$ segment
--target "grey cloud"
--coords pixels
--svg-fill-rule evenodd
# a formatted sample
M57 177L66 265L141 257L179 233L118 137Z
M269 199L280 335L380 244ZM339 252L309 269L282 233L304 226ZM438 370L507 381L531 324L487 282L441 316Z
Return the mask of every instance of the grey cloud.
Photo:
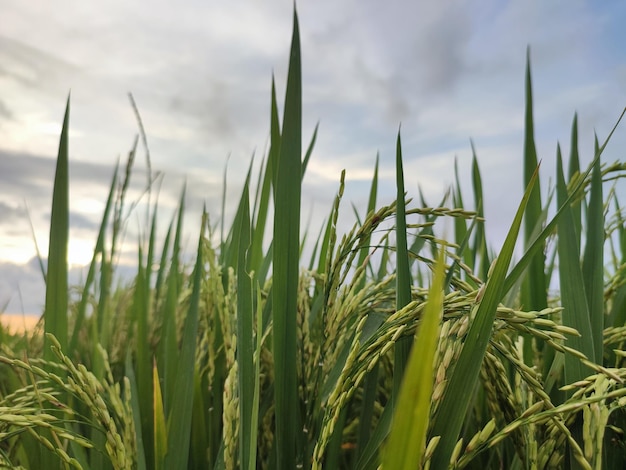
M429 106L454 89L464 78L468 68L464 58L469 40L473 32L470 11L461 2L419 3L362 1L353 11L339 10L318 27L309 25L310 32L303 26L308 54L315 56L307 62L315 64L315 70L309 73L319 80L332 81L325 89L327 106L343 105L350 101L379 110L367 114L378 118L369 124L380 129L381 121L394 127L406 119L417 115L424 106Z
M88 217L74 211L70 215L69 223L72 228L80 230L92 230L94 231L98 229L100 225L99 221L96 221Z
M0 220L6 221L12 221L16 219L25 215L25 208L15 205L15 203L7 203L1 200L0 201Z
M169 108L173 112L193 117L196 122L195 126L197 131L217 137L221 140L232 141L236 132L232 107L235 90L225 80L208 75L204 77L204 84L193 83L188 87L179 86L183 88L170 99ZM198 95L197 90L203 90Z
M0 98L0 118L3 118L7 120L12 120L13 118L13 114L11 110L8 105L4 102L4 100Z
M9 151L0 149L0 191L5 194L50 198L56 164L56 159L24 153ZM85 184L106 186L113 173L113 165L107 165L76 161L70 161L70 185L74 181Z
M435 93L439 94L450 90L463 78L466 66L465 59L466 45L471 33L469 13L461 8L449 8L438 11L432 21L428 23L420 37L416 38L413 46L416 53L414 58L407 57L407 63L410 71L418 76L426 93Z
M21 265L8 262L0 262L0 307L6 306L6 311L10 313L41 313L45 298L44 294L45 288L41 272L37 260L35 259L25 265Z
M26 220L25 205L29 208L32 221L36 226L49 225L55 167L56 163L54 159L28 154L0 150L0 225L5 233L11 233L11 223L18 219ZM85 213L73 207L80 207L79 201L82 196L95 199L104 205L113 175L115 166L70 160L70 227L80 233L88 233L94 237L101 221L101 210L97 214ZM133 172L129 189L129 203L142 194L146 184L145 170L138 167Z
M45 285L38 258L34 257L26 264L18 264L0 261L0 313L4 307L5 312L11 313L42 314L45 302ZM114 284L118 279L122 285L127 285L136 274L136 266L121 264L116 266ZM85 268L81 267L76 267L69 270L68 275L68 282L70 287L79 285L86 273ZM43 259L43 263L46 270L47 260Z
M67 82L69 77L79 72L78 67L74 66L58 57L37 48L28 45L21 41L0 35L0 74L10 78L30 89L56 89L62 82Z

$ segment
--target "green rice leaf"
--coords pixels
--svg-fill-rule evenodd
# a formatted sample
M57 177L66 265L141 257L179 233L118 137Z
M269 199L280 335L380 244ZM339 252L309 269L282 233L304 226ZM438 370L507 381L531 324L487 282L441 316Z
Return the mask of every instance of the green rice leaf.
M484 224L478 224L475 230L474 246L471 251L475 259L471 266L473 266L481 279L486 279L488 270L490 265L488 254ZM484 201L482 179L474 144L471 141L472 155L472 177L474 196L474 202L478 217L484 218Z
M238 230L241 220L243 216L242 212L244 207L244 199L248 197L247 206L249 215L249 187L251 178L252 166L252 162L251 162L248 169L244 184L244 189L241 194L237 210L234 218L234 222L229 231L226 241L222 246L223 255L222 256L222 263L225 268L232 267L235 271L238 265L239 249L239 242L241 234ZM225 269L224 284L226 287L227 283L227 268Z
M173 219L169 225L163 243L159 265L159 267L156 273L156 277L154 289L154 303L153 307L158 320L162 313L162 307L161 303L163 299L163 290L166 286L166 280L168 264L165 260L167 260L170 245L172 241L173 225ZM153 227L155 226L156 222L156 207L153 222ZM147 271L149 268L147 265L146 267Z
M584 354L591 362L596 362L594 341L582 270L580 265L579 246L573 215L570 207L566 205L568 194L564 176L560 147L557 147L557 201L559 205L566 206L559 221L557 233L558 239L559 274L561 295L561 302L564 309L562 316L563 325L574 328L582 335L568 338L567 345ZM564 373L565 382L569 384L582 380L592 372L576 357L571 354L565 354ZM571 427L573 437L579 445L583 443L582 423L578 420ZM573 451L570 447L570 457L572 468L583 468L574 457ZM598 313L603 323L603 309ZM602 276L602 270L596 274Z
M596 360L601 361L603 352L602 347L604 324L604 256L605 222L603 202L603 194L601 168L601 161L599 158L592 168L591 183L587 216L586 240L583 260L582 273L588 305L594 348L594 353Z
M287 83L284 117L275 183L275 197L272 304L273 308L273 347L275 387L275 445L278 469L291 469L296 468L297 424L300 420L297 394L296 335L296 321L299 269L299 237L301 189L300 184L302 172L301 157L301 143L302 101L299 29L297 14L294 8L292 42Z
M455 180L452 193L454 207L462 208L465 207L461 188L458 165L458 159L455 158L454 168ZM466 220L459 217L454 218L455 238L457 244L461 244L466 237L468 229ZM463 250L463 260L466 265L472 267L474 261L473 258L473 250ZM449 279L445 284L449 285Z
M522 295L521 300L524 308L538 311L544 309L547 305L547 294L548 284L545 274L544 244L532 259L522 283ZM524 159L523 163L524 185L526 187L533 175L538 164L534 135L533 104L530 56L529 47L527 51L526 76L525 85L526 93L525 118ZM529 247L542 223L542 203L540 181L538 181L531 192L527 209L524 215L524 244L525 250Z
M228 162L228 158L225 166L223 175L222 190L221 206L220 229L220 244L223 248L226 242L224 234L225 232L225 211L227 188L227 178ZM225 253L221 253L222 257ZM222 259L219 260L222 261Z
M281 143L281 133L275 85L274 77L272 75L271 94L270 127L270 146L268 162L268 166L271 170L272 180L274 191L276 191L277 183L280 153Z
M439 329L443 308L444 252L441 248L426 305L408 361L394 414L391 432L382 456L382 469L413 469L422 459L425 451L427 432L430 420L430 412L433 383L433 364L439 336Z
M381 445L390 432L393 415L393 406L390 400L385 407L379 419L378 423L365 447L364 447L355 467L360 470L374 470L378 468L378 463L376 458Z
M539 311L547 307L547 293L549 286L545 272L545 243L531 260L526 274L521 281L521 292L520 297L523 308ZM527 186L538 165L538 161L534 136L533 100L530 55L530 48L527 48L525 86L525 119L523 161L523 185ZM524 215L524 247L526 250L545 222L542 209L541 184L539 180L531 192L526 211ZM532 338L527 334L523 334L523 354L525 363L532 364L533 358L533 345Z
M590 361L595 362L595 350L585 289L579 258L578 246L572 214L569 207L565 207L558 225L558 242L559 272L562 304L564 308L562 319L564 325L575 328L582 336L568 338L567 345L585 354ZM570 383L584 379L590 372L579 359L567 353L565 357L565 382ZM567 188L564 177L560 147L557 151L557 199L559 206L564 205L568 197Z
M149 293L150 287L143 264L141 247L138 249L138 271L135 281L135 288L133 294L133 299L130 307L136 330L136 349L135 353L136 390L132 390L132 397L137 398L139 410L136 419L140 418L140 422L137 426L137 432L141 432L143 436L154 437L153 388L153 373L152 366L153 358L150 346L149 325ZM154 467L155 451L153 439L146 439L144 448L146 463L148 467ZM126 366L127 376L134 372Z
M129 350L126 356L125 363L125 374L131 389L125 393L130 393L130 399L132 410L132 414L135 431L137 457L136 455L137 470L146 470L147 468L144 447L142 424L142 415L139 396L139 391L135 374L131 358L131 351ZM149 404L150 404L150 400L145 400Z
M308 163L313 151L317 137L318 130L319 126L319 121L315 127L308 147L303 160L302 161L302 174L301 178L303 181Z
M405 205L406 207L400 131L397 136L396 153L396 187L397 191L396 206L396 308L397 312L411 302L411 277L409 267L409 259L407 245L407 231ZM392 400L396 400L399 394L402 378L411 347L412 338L404 337L397 341L394 347L394 359Z
M180 352L174 384L173 395L167 419L168 430L167 451L165 462L165 469L184 469L188 468L189 449L194 392L194 382L196 347L196 342L198 326L198 316L201 282L204 277L203 265L204 261L203 253L204 229L207 217L204 211L201 232L199 237L195 267L192 275L193 283L192 292L187 315L185 319Z
M572 179L580 173L580 160L578 148L578 125L577 114L575 114L572 122L570 155L568 172L569 180L572 181ZM582 233L582 217L581 215L582 205L580 201L574 201L571 205L573 218L576 230L578 243L580 248L580 244Z
M614 296L613 303L608 316L606 320L607 326L619 327L626 324L626 271L623 270L618 273L618 281L620 286ZM617 266L622 265L626 265L626 221L623 216L622 209L616 194L613 199L614 203L617 223L617 240L619 248L621 252L621 256L615 259L614 264Z
M166 284L166 294L165 303L162 307L162 325L161 340L159 344L158 358L160 359L159 365L163 370L163 387L164 409L168 417L170 412L170 406L175 402L175 384L178 373L179 352L177 336L178 332L177 323L177 310L181 285L180 268L180 256L184 209L185 205L185 188L183 188L179 204L169 271Z
M168 445L168 436L163 405L163 401L158 370L156 362L153 365L153 392L154 390L153 400L154 443L155 453L155 470L166 470L165 461Z
M259 278L259 273L263 260L263 244L270 199L272 183L272 171L269 156L262 171L263 179L257 191L257 195L255 199L255 206L253 212L255 215L252 238L252 244L250 250L249 268L255 272L255 277L261 284L265 282L265 278Z
M256 337L256 344L254 352L254 389L252 401L251 423L250 425L251 433L249 439L249 445L251 450L250 463L250 468L256 468L257 444L260 401L260 374L261 350L263 342L262 306L261 289L257 283L256 292Z
M69 178L68 141L70 106L70 99L68 95L60 140L55 175L52 202L46 287L44 318L44 358L51 361L55 361L55 356L51 349L51 344L47 334L51 334L55 336L63 351L67 351L68 341L68 254L69 232Z
M252 427L256 419L254 415L259 411L254 409L254 401L257 377L255 371L254 362L255 346L253 330L254 318L252 279L247 271L248 253L251 241L248 185L246 181L234 229L238 234L237 291L237 349L239 400L239 451L241 468L252 470L256 468L256 427Z

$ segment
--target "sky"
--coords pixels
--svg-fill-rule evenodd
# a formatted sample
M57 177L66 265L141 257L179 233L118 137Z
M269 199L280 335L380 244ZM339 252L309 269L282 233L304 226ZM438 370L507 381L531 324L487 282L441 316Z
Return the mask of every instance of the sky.
M45 299L34 239L46 257L54 167L65 104L71 89L70 136L71 221L69 258L72 281L78 282L91 258L115 163L125 160L139 129L127 93L133 93L147 134L153 172L160 172L159 206L166 224L174 212L184 183L187 187L186 233L193 248L203 204L219 218L224 170L228 162L226 217L232 214L253 154L260 163L268 145L271 79L274 74L280 102L284 94L294 2L283 0L217 2L212 0L83 2L47 0L0 1L0 310L40 314ZM436 204L454 179L454 162L456 158L466 199L471 197L471 139L474 144L483 177L487 226L495 250L503 238L523 192L522 169L525 64L527 47L531 54L537 147L545 183L553 176L557 141L567 156L572 118L578 112L582 164L591 161L594 130L603 141L626 105L626 3L618 1L595 2L574 0L448 1L300 0L297 4L301 35L303 86L303 139L306 143L319 121L319 134L303 185L303 223L310 221L312 233L317 233L331 206L342 169L346 169L346 188L340 230L347 231L353 223L351 203L364 210L377 152L380 156L379 204L391 203L395 197L395 142L401 127L406 189L414 197L420 187L430 204ZM143 218L140 209L129 217L119 271L129 270ZM140 144L130 198L139 198L146 179L145 152ZM623 159L626 130L621 125L604 155L605 162Z

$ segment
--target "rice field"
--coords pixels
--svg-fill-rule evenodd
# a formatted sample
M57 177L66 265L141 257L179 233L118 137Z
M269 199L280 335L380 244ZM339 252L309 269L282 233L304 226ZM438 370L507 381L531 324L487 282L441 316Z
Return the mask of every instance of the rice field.
M0 468L162 469L503 469L621 469L626 467L626 233L624 208L615 188L624 184L626 162L604 162L602 152L619 125L597 143L590 166L581 168L576 116L572 124L570 155L557 154L556 185L543 194L534 138L530 58L527 63L523 193L503 244L493 247L484 228L483 195L479 159L474 156L470 203L464 202L458 174L446 197L435 207L405 198L401 134L396 145L396 201L378 201L378 162L373 169L368 207L357 208L357 223L346 233L337 233L338 220L345 211L343 174L323 227L300 228L301 182L314 151L317 129L311 138L302 134L302 87L298 22L295 14L284 106L279 111L273 82L269 126L271 142L258 176L249 169L234 217L219 236L205 213L190 264L182 251L185 193L166 233L157 233L158 205L150 206L145 234L137 243L136 274L130 283L116 283L116 257L128 208L127 189L137 148L132 149L126 166L114 172L91 264L82 286L68 286L68 137L71 105L68 99L60 140L53 195L44 311L40 325L22 332L0 327ZM306 259L302 250L305 235L314 248ZM69 296L69 287L78 288L79 297Z

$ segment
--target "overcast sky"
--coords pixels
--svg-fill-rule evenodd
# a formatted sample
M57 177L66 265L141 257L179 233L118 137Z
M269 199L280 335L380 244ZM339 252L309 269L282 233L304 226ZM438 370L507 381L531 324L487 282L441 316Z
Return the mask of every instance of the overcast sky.
M187 224L191 238L203 203L218 218L224 167L230 154L228 186L232 201L238 196L251 155L264 156L268 142L271 75L275 73L279 99L283 97L292 24L292 1L127 1L87 2L38 0L0 0L0 307L12 312L40 313L45 297L26 211L28 207L42 254L46 254L54 165L65 102L71 89L70 155L72 220L70 258L76 280L81 266L89 262L115 162L126 157L138 128L126 93L134 94L147 132L153 169L164 173L159 200L167 223L186 179L188 188ZM319 136L303 187L303 218L312 213L312 233L316 234L336 192L341 169L347 170L344 230L352 223L350 202L364 208L377 151L381 158L379 205L394 200L395 138L401 123L407 190L415 196L419 185L434 205L452 180L454 157L458 158L462 181L470 198L471 137L475 144L484 179L486 215L494 243L499 244L522 194L522 151L526 46L530 45L534 81L536 138L546 182L553 172L557 140L567 155L573 112L579 111L582 162L590 162L594 128L603 140L626 104L626 3L618 1L445 1L303 0L298 3L302 46L305 143L319 120ZM605 161L623 158L626 130L621 128L606 153ZM139 215L130 220L125 250L135 246ZM142 150L134 185L139 190L145 178Z

